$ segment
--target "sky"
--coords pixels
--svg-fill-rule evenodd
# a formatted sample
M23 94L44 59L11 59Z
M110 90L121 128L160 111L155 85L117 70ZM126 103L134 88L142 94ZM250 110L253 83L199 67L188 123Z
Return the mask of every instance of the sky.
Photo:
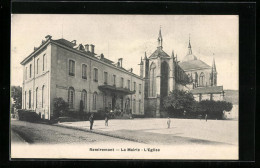
M239 75L238 68L238 61L239 57L238 48L239 41L238 30L239 17L236 15L73 15L27 14L15 14L11 16L11 85L18 85L22 86L22 81L23 69L20 63L23 59L33 52L34 48L39 46L46 35L51 35L53 40L63 38L70 41L76 40L78 44L95 44L95 51L99 56L102 52L105 57L113 61L117 62L118 58L123 58L123 66L127 69L133 68L133 72L139 75L140 70L138 65L145 52L149 56L157 49L157 40L160 27L162 32L163 42L163 50L170 55L174 49L174 52L178 57L179 62L186 56L188 48L189 36L191 43L193 54L206 63L211 66L214 56L218 75L218 86L222 85L224 89L231 89L238 90L238 80Z

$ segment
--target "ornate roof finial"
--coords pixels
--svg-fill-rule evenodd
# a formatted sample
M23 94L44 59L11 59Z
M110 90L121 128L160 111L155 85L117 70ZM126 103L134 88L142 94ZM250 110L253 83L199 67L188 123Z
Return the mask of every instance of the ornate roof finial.
M161 25L160 27L158 41L158 47L161 47L162 49L162 42L163 40L161 32Z
M191 55L192 53L192 51L190 41L190 33L189 35L189 39L188 50L188 54L186 55Z
M143 65L143 61L141 56L140 66L141 65Z
M215 63L214 52L213 54L213 60L212 67L212 71L216 72L216 67Z

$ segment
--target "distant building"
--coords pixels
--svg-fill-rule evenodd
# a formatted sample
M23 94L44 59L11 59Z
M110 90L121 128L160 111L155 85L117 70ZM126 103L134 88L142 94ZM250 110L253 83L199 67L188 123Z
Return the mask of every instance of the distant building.
M132 69L128 70L124 69L122 65L122 58L116 63L104 57L103 54L97 56L94 49L95 45L88 45L76 44L76 41L70 41L63 39L53 40L49 34L39 47L35 47L33 52L20 63L23 65L23 108L33 110L42 116L42 118L49 119L53 118L53 99L56 98L61 97L69 103L69 110L72 112L78 112L80 107L80 101L83 101L84 112L97 112L100 110L110 109L115 110L116 108L125 113L133 112L131 114L144 115L144 94L143 90L144 84L143 78L133 73Z
M192 49L191 44L189 38L188 50L187 54L184 58L182 62L179 63L179 65L185 72L188 76L190 83L186 86L190 88L191 93L193 93L195 100L199 101L204 100L223 100L224 96L223 86L217 86L217 72L214 57L213 60L212 66L210 66L201 60L197 59L197 57L192 53Z

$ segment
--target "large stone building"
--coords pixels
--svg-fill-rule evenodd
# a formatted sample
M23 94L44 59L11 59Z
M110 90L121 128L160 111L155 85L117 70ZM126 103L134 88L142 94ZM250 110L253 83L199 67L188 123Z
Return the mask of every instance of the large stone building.
M149 117L158 117L162 116L162 101L164 97L168 95L170 91L176 90L186 90L192 93L197 101L208 99L213 100L223 100L224 95L223 86L217 86L217 73L214 59L211 67L193 55L191 45L189 39L188 52L182 62L179 62L173 52L170 57L163 49L163 39L160 29L157 48L148 58L145 52L144 61L141 57L140 68L140 76L133 73L132 69L126 70L122 65L122 58L118 59L117 63L105 58L103 54L97 55L94 49L95 45L88 45L76 44L76 40L70 41L63 39L53 40L49 34L39 47L35 47L33 52L20 63L24 66L23 85L23 108L33 110L42 116L42 118L49 119L53 116L54 98L60 97L68 102L70 111L79 111L80 107L80 103L82 100L85 113L103 111L107 109L112 110L118 109L122 112L148 116Z
M133 73L132 69L126 70L122 65L122 57L117 63L113 63L110 59L105 58L103 54L99 55L95 54L94 45L77 45L75 40L71 42L64 39L53 40L49 34L39 47L35 48L33 52L21 62L24 68L23 81L23 108L33 110L40 114L45 119L51 119L53 116L54 98L60 97L69 103L69 107L70 111L79 111L81 99L83 103L84 112L98 112L98 110L113 109L117 108L124 112L132 112L132 114L140 115L144 115L144 94L143 90L144 84L143 78Z

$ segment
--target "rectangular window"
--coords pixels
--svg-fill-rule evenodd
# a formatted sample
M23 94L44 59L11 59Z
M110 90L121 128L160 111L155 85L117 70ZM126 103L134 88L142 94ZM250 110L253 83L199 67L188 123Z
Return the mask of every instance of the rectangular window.
M94 76L93 80L96 82L98 82L98 69L96 68L94 68Z
M108 80L108 73L106 72L104 72L104 84L107 84Z
M75 61L71 60L69 60L69 75L71 76L75 76Z
M124 85L124 78L121 78L121 86L123 89Z
M116 75L113 75L113 85L116 86Z
M25 69L25 80L27 80L27 66Z
M128 80L128 89L130 89L130 80Z
M83 79L87 79L87 66L84 64L82 64L82 77Z
M134 91L136 91L136 82L134 82Z
M141 93L141 84L139 84L139 93Z
M38 73L39 61L39 59L37 59L37 60L36 73L37 75Z
M31 79L32 71L32 64L30 64L30 69L29 76Z
M45 55L43 55L43 72L45 69Z

